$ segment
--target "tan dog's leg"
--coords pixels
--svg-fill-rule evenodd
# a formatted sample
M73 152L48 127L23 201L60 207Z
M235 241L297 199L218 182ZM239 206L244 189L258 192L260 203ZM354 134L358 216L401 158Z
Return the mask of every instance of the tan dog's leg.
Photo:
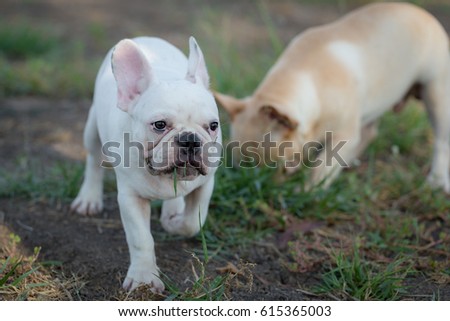
M318 166L313 169L311 182L313 186L323 183L322 187L327 188L337 176L344 167L349 167L352 161L357 157L360 150L360 146L364 145L361 139L361 130L359 124L359 116L353 113L354 119L347 123L345 129L333 132L332 135L331 140L325 142L325 149L318 154L317 162ZM337 152L336 147L340 145L341 146Z
M378 126L379 122L377 121L373 121L375 122L370 123L363 127L362 127L361 131L360 142L357 148L355 157L359 157L364 151L368 145L372 142L377 135L378 133Z
M449 169L450 163L450 76L450 66L439 78L435 79L424 86L424 97L425 103L434 132L434 148L431 169L427 179L428 183L434 187L440 187L444 189L446 193L450 193Z

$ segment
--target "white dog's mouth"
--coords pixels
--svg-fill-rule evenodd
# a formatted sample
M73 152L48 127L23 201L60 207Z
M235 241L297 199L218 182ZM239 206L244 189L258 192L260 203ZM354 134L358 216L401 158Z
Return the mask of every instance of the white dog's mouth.
M176 175L176 179L181 180L192 180L201 175L206 176L208 173L208 166L203 162L204 150L204 140L197 133L191 132L184 132L174 135L170 141L158 144L156 148L149 150L148 156L145 160L147 169L151 175L160 175L172 176Z
M152 163L151 156L146 159L146 167L148 171L151 175L158 176L164 175L165 176L172 176L176 175L177 180L193 180L202 174L203 176L207 175L207 167L200 161L191 161L185 162L178 160L173 164L159 168L155 167Z

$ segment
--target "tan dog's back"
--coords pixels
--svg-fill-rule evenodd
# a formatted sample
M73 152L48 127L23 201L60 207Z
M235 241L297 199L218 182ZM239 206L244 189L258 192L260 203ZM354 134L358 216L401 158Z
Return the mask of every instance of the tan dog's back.
M313 78L314 83L327 83L327 88L321 88L319 107L324 106L336 106L325 111L335 120L335 113L348 106L339 106L339 100L333 88L339 88L341 94L346 94L343 85L347 83L351 92L358 88L358 97L354 99L365 99L359 102L364 123L369 123L397 103L414 84L404 79L414 79L418 82L426 81L432 75L438 72L443 61L448 60L448 39L445 31L433 16L416 6L405 3L380 3L370 5L354 11L333 23L309 29L292 40L289 45L255 92L254 96L258 97L262 100L272 100L276 97L276 103L281 109L292 110L292 101L298 101L293 95L298 95L297 81L300 73L307 74ZM309 106L297 106L304 113L310 113ZM415 63L420 56L423 64ZM386 81L386 72L389 72L389 81ZM395 51L390 50L394 47Z

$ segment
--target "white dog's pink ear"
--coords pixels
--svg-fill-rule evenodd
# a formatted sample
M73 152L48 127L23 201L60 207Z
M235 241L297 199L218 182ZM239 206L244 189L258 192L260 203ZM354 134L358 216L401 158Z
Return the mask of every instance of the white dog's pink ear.
M186 79L194 83L198 83L199 82L204 85L205 88L209 89L209 77L204 59L203 54L201 50L194 37L191 36L189 40L189 48L188 69Z
M114 49L112 55L112 70L117 83L118 93L118 99L117 106L124 111L129 112L136 103L145 90L149 87L151 80L151 68L146 58L139 48L132 40L124 39L117 44Z

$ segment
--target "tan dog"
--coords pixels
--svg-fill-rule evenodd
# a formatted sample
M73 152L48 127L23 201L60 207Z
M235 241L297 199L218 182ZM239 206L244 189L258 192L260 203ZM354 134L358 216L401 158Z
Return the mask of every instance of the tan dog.
M424 100L435 134L434 152L432 165L428 180L430 184L450 192L449 168L450 110L450 66L449 43L446 32L436 19L425 11L413 5L404 3L380 3L366 6L350 13L333 23L307 30L293 39L252 96L240 100L216 92L216 98L231 116L231 138L240 142L251 141L261 142L266 133L270 133L278 148L271 148L269 158L287 160L302 152L306 142L314 141L323 142L325 148L319 153L312 174L312 185L323 182L326 188L342 169L342 160L349 165L376 135L378 118L391 108L402 105L411 93ZM325 139L327 131L332 133L333 146L342 142L339 152L340 159L327 159L327 151L332 150L331 142ZM260 146L255 151L267 160L267 152ZM286 148L287 142L292 142L292 147ZM295 168L287 168L288 172Z

